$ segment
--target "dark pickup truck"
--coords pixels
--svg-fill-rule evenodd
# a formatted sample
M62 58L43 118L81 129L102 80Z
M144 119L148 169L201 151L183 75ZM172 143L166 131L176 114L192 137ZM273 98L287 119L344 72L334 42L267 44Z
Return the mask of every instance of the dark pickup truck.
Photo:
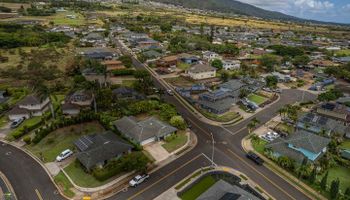
M248 152L250 153L247 153L246 157L247 155L247 159L248 158L255 162L257 165L263 165L264 162L263 159L262 160L259 156L252 152Z

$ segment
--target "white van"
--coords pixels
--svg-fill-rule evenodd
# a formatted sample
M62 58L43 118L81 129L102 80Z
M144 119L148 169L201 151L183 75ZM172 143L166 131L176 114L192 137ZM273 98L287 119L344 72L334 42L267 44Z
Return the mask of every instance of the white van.
M72 155L74 153L69 149L65 149L67 150L64 150L61 154L56 157L56 161L58 162L62 161Z

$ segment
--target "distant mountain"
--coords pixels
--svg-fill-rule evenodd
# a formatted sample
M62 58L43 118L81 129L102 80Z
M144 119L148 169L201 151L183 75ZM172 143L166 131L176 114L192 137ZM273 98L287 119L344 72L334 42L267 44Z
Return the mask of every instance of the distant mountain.
M234 0L151 0L151 1L170 4L181 6L189 8L193 8L205 10L209 10L227 13L231 13L236 14L251 16L267 19L283 20L290 21L309 21L299 18L295 17L278 12L271 11L265 10L249 4Z

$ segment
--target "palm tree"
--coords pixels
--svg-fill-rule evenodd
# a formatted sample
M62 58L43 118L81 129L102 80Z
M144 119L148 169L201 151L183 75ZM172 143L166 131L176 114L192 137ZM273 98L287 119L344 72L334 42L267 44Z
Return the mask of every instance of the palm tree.
M45 85L41 82L39 81L34 87L34 89L38 95L41 99L42 100L49 98L50 103L49 104L50 109L53 119L55 119L55 112L52 101L53 102L51 90ZM57 100L56 97L57 96L54 96L55 100Z
M252 130L261 122L256 118L253 118L247 125L248 130L248 134L250 135Z

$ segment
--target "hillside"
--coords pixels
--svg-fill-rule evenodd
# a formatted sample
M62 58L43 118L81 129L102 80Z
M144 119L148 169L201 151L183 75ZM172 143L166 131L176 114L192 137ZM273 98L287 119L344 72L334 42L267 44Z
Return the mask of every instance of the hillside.
M270 11L259 8L249 4L244 3L234 0L151 0L153 1L163 3L172 4L189 8L194 8L199 9L216 11L221 12L238 14L258 17L266 19L288 20L289 21L303 21L303 19L291 16L278 12Z

